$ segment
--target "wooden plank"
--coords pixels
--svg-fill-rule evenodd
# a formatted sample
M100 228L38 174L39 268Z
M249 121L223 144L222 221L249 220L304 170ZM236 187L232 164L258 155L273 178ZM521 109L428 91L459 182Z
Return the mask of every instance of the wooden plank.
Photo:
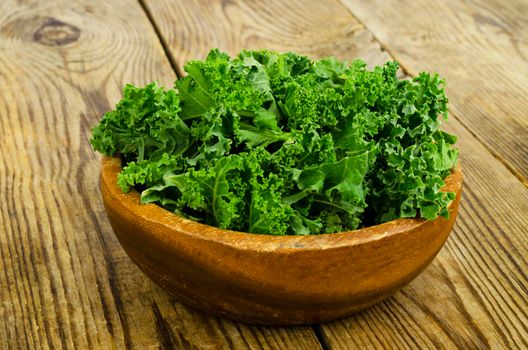
M342 0L380 41L383 46L399 61L409 74L414 75L423 70L437 71L448 80L448 92L451 99L451 108L467 128L492 153L506 165L524 184L528 187L528 118L526 112L528 104L528 86L526 82L528 75L528 2L521 0L506 1L492 0L460 1L451 0L430 2L426 0L383 1Z
M146 0L146 7L151 14L174 60L180 66L190 59L203 59L209 50L216 47L234 56L243 49L253 49L266 48L281 51L293 51L315 57L321 57L331 54L341 59L363 58L372 64L381 64L389 58L388 54L379 55L379 46L369 32L365 31L362 25L350 15L345 7L332 1L284 1L274 0L265 2L206 0L168 0L152 1Z
M100 116L118 101L124 83L144 84L156 79L166 86L172 85L175 77L153 28L139 4L134 1L116 2L85 0L72 3L62 1L1 1L0 6L0 323L0 349L27 348L208 348L316 348L320 346L310 327L286 329L246 326L206 316L181 305L145 277L128 258L117 242L107 221L98 188L99 160L89 145L90 128L95 125Z
M364 348L476 348L528 346L527 262L525 258L528 254L528 190L454 116L458 116L455 110L446 129L458 135L465 181L460 214L455 228L445 247L431 266L410 285L382 304L348 319L316 326L326 347L337 349ZM222 2L172 1L146 3L176 62L184 62L187 58L203 57L209 48L218 47L233 54L245 47L253 48L266 47L283 50L292 49L317 57L334 54L342 58L360 56L366 41L370 62L380 62L388 58L387 54L365 29L336 1L328 0L317 2L289 2L292 10L286 11L281 2L260 2L249 5L241 1ZM330 18L335 18L336 23L351 23L355 33L370 39L361 42L332 26L328 26ZM329 44L321 45L317 35L298 35L300 28L315 28L314 33L320 32L323 38L327 30L335 35ZM321 14L321 23L317 25L315 20L308 25L313 13ZM451 84L450 94L454 94L457 85ZM500 85L498 89L507 90L509 85ZM206 15L196 20L199 13Z

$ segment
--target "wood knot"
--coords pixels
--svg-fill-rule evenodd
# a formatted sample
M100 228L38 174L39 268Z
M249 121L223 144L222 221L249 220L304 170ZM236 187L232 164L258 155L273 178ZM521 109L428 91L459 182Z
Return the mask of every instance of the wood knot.
M80 29L74 26L53 18L48 18L45 23L41 25L37 31L33 35L33 40L41 44L49 46L61 46L66 45L73 42L77 40L80 34Z

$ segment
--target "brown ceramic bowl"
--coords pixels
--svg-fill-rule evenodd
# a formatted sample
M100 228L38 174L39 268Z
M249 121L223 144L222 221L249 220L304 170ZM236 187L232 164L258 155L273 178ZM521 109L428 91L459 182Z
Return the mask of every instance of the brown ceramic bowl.
M115 233L128 255L151 279L188 305L212 314L250 323L287 325L316 323L346 316L362 310L383 300L413 280L436 256L448 236L456 217L461 191L462 175L460 169L455 170L446 180L445 190L457 192L456 200L450 206L450 219L439 218L433 221L417 219L401 219L383 224L348 232L307 236L279 236L250 234L219 229L182 218L154 204L141 205L139 193L133 190L124 194L116 184L117 176L121 169L119 158L104 158L102 162L101 179L102 194L108 217Z

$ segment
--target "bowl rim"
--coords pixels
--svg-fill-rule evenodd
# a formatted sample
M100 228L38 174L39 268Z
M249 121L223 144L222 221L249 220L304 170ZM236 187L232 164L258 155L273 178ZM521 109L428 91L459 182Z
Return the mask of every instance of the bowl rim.
M257 234L219 228L187 219L167 210L156 204L140 204L140 194L132 187L128 193L123 193L117 182L118 175L121 170L121 159L117 157L103 157L101 161L101 169L100 178L103 191L103 198L106 196L113 201L109 205L118 206L117 210L125 210L130 216L135 217L142 226L152 225L165 228L193 239L213 241L222 245L226 245L238 250L253 250L258 247L258 251L281 251L288 252L300 250L312 250L331 249L354 245L361 245L418 229L422 226L428 224L433 224L446 219L439 217L432 221L424 219L412 218L398 219L384 223L350 231L312 235L285 235ZM460 196L463 178L459 161L456 166L444 180L445 184L441 191L448 192L455 192L456 196ZM151 239L174 240L177 238L165 235L161 238L158 230L145 230ZM450 211L456 199L449 206Z

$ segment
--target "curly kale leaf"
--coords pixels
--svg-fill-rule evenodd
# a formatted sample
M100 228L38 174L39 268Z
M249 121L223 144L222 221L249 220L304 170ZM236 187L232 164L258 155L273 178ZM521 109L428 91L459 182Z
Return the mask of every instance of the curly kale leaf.
M161 157L165 153L177 156L185 152L189 144L189 129L179 116L180 109L178 92L171 90L165 91L154 82L143 88L138 88L131 85L124 86L123 99L117 104L116 109L105 114L99 124L92 131L91 143L94 149L106 155L122 154L126 159L141 161L145 159Z

